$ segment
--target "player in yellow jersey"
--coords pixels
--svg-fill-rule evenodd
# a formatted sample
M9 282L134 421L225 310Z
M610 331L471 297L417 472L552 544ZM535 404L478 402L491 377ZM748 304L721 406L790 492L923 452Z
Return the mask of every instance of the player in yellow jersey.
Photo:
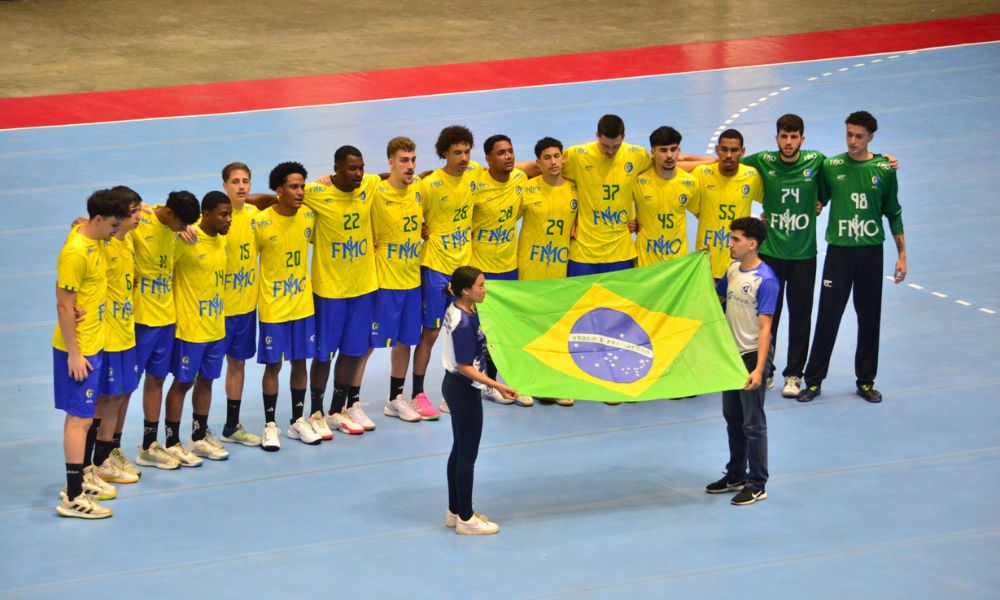
M562 142L551 137L543 137L534 146L537 167L542 174L529 180L522 194L521 212L522 218L521 228L518 238L518 278L524 280L556 279L565 277L569 255L570 233L575 221L578 204L575 183L562 177L565 159ZM574 400L567 398L538 398L539 402L546 404L556 403L562 406L573 406Z
M361 382L367 355L370 349L369 340L374 307L374 293L378 286L371 230L371 211L374 190L381 180L377 175L365 175L362 152L353 146L341 146L334 154L334 174L306 185L304 203L317 215L312 268L316 329L316 355L310 366L311 407L308 422L323 439L333 439L332 425L349 434L357 434L365 432L347 416L346 408L359 403ZM333 396L328 417L324 418L323 401L332 361L335 355Z
M129 217L128 206L119 195L107 190L101 190L91 195L87 202L89 220L69 235L59 255L56 280L57 324L53 337L53 372L55 407L66 412L63 441L67 482L55 511L61 516L91 519L111 517L112 512L84 493L84 458L86 439L94 412L102 372L107 290L107 270L105 244L115 233L121 221ZM77 320L77 308L82 314Z
M226 364L225 387L227 402L227 415L220 439L224 442L242 444L248 446L260 446L260 437L248 432L240 423L240 413L245 377L245 362L256 354L258 275L256 240L251 224L258 211L256 207L246 201L251 189L251 171L245 163L235 162L225 166L222 171L223 188L231 203L232 209L232 223L225 236L227 255L224 306L226 325Z
M477 171L476 189L473 194L472 231L472 254L470 265L482 270L487 280L514 280L518 279L517 266L517 222L521 209L521 195L528 178L522 170L515 168L515 154L510 137L498 133L486 139L483 149L489 169ZM506 398L495 388L488 388L484 394L485 398L500 404L516 403L521 406L531 406L535 403L531 396L519 396L514 399ZM486 373L494 381L497 377L497 368L487 353Z
M156 443L163 396L163 384L168 371L175 334L176 317L173 296L173 268L176 234L197 221L200 215L199 201L188 191L176 191L169 194L165 205L155 205L150 212L141 214L139 224L132 234L135 251L135 276L133 282L133 300L136 328L136 348L138 369L145 375L143 394L144 427L142 444L136 460L136 464L166 469L177 469L180 464Z
M201 203L202 218L194 229L198 241L194 244L175 244L174 290L177 316L176 336L172 352L170 370L174 378L167 393L166 412L167 437L165 445L166 451L185 467L196 467L202 465L202 457L212 460L226 460L229 454L210 433L207 425L213 382L220 376L226 344L224 304L227 252L225 236L231 225L232 207L228 195L214 190L205 195ZM193 388L192 410L193 420L190 447L186 449L179 439L179 428L185 394Z
M423 213L426 230L426 240L422 249L421 283L423 329L420 342L414 352L413 383L413 398L424 391L424 379L433 346L438 336L446 308L450 302L443 293L455 269L470 262L472 247L470 242L473 206L472 196L481 166L470 160L473 136L468 128L458 125L443 128L434 146L438 157L445 160L446 164L421 180ZM446 403L442 401L440 408L442 412L448 412Z
M312 287L308 265L308 252L315 225L315 213L303 207L307 171L300 163L286 162L276 166L269 175L269 187L276 192L277 203L259 213L253 220L257 247L260 258L260 280L258 300L258 315L260 323L256 361L265 366L262 384L265 426L262 438L262 448L267 451L280 450L279 430L275 420L276 407L279 388L278 377L284 361L291 361L290 388L293 392L291 425L287 432L289 437L311 445L318 445L322 439L302 416L307 379L306 361L315 355L315 329Z
M729 223L735 219L750 216L752 202L763 202L763 183L757 170L740 162L745 152L743 135L735 129L728 129L720 134L716 147L717 161L694 169L692 173L698 181L701 199L698 207L692 207L692 212L699 218L695 247L708 249L713 276L717 281L724 276L727 268L732 259L729 252Z
M636 239L637 267L658 263L688 254L687 225L686 214L689 209L696 212L699 200L698 185L694 177L678 166L682 136L674 127L662 126L653 131L649 138L654 167L638 175L633 192L637 215L638 233Z

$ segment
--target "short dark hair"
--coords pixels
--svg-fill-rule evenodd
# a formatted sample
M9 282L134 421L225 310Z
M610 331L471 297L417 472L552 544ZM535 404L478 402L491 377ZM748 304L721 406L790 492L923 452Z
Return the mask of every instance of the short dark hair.
M435 144L435 150L438 157L444 159L450 147L455 144L464 143L472 147L474 142L473 133L467 128L460 125L452 125L441 130L440 134Z
M200 217L200 206L196 197L190 191L174 191L169 193L166 203L166 207L170 209L180 220L183 224L188 225L194 224Z
M622 118L617 115L611 114L605 114L599 120L597 126L597 135L613 139L625 135L625 126Z
M654 130L649 137L650 146L653 147L680 144L682 140L682 136L680 132L674 128L669 126L661 126Z
M471 287L483 272L478 268L470 266L459 266L453 273L449 283L443 292L446 297L452 297L450 296L460 297L462 291Z
M239 170L243 170L247 172L249 176L253 177L252 176L251 170L245 163L239 162L232 162L224 167L222 171L222 179L224 182L228 180L233 171Z
M130 216L130 207L124 196L110 189L102 189L94 192L88 197L87 204L88 215L91 219L99 217L125 219Z
M874 134L877 130L878 126L876 118L870 113L866 111L858 111L850 114L845 121L845 125L854 125L864 127L870 134Z
M719 136L719 142L723 139L737 139L741 147L744 145L744 139L742 134L738 130L730 128L722 132Z
M201 204L201 209L203 213L211 211L221 204L231 204L231 201L225 193L218 191L209 191L203 198Z
M730 225L730 231L742 231L746 237L755 239L758 243L758 247L763 243L767 236L767 228L765 222L755 217L742 217L732 221Z
M285 184L288 175L293 174L301 174L304 180L307 176L307 172L305 168L301 163L295 162L283 162L274 167L270 173L269 178L269 188L275 191Z
M776 133L780 133L781 131L792 132L797 132L804 136L804 122L802 118L794 114L785 114L777 119L776 124Z
M355 156L359 158L364 158L360 150L353 146L345 145L340 147L335 151L334 158L334 165L342 164L349 156Z
M563 146L562 142L552 137L546 136L537 141L534 147L535 157L539 159L543 151L551 147L555 147L559 149L560 153L563 151Z
M143 201L140 195L130 187L121 185L110 188L111 191L120 195L126 203L130 209L136 206L141 206Z
M497 143L504 141L512 144L511 139L507 136L503 134L497 134L487 138L484 143L484 154L489 155L492 151Z

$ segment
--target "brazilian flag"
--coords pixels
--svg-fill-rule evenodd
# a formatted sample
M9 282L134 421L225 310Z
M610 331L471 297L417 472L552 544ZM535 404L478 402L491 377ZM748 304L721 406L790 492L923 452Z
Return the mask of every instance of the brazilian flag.
M489 281L486 299L479 307L481 324L491 355L504 379L521 394L543 397L561 397L599 401L639 401L681 397L742 388L748 376L716 295L707 254L700 252L659 264L612 273L542 281Z

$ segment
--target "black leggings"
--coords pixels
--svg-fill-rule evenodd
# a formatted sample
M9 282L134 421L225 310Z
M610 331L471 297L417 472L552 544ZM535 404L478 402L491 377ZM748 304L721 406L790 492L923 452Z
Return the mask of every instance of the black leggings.
M477 456L483 427L483 414L481 391L465 380L450 373L446 373L442 385L442 395L448 404L453 433L453 444L447 465L447 471L449 502L449 510L465 521L473 517L472 496L475 463Z

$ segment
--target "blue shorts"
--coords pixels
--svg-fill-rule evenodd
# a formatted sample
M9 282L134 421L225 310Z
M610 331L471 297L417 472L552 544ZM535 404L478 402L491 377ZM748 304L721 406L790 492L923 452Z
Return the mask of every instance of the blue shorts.
M99 390L101 396L114 396L131 394L137 388L141 374L138 367L136 347L134 347L121 351L104 351L103 356L103 366Z
M453 302L454 297L445 297L443 293L450 282L451 276L422 266L421 273L422 317L424 327L430 329L436 329L440 328L446 309Z
M567 267L567 276L571 277L576 276L606 273L626 270L634 267L634 260L630 259L629 260L605 263L589 263L577 262L570 260Z
M369 349L369 339L374 313L375 291L355 297L330 299L314 295L316 327L316 359L328 363L338 352L348 356L365 356Z
M225 339L225 355L237 360L246 360L252 358L256 353L257 332L256 327L256 309L244 314L225 317L226 334Z
M70 415L83 418L92 418L99 393L101 374L103 370L103 352L90 356L85 357L93 367L84 381L79 382L70 377L68 365L68 353L53 347L53 373L55 408L62 410Z
M514 268L514 270L502 273L484 273L484 277L487 281L492 280L503 280L512 281L518 279L518 270Z
M288 361L310 359L314 357L316 346L315 323L314 315L305 318L279 323L260 322L258 341L257 364L273 364Z
M196 375L202 379L213 380L220 378L225 352L225 338L209 342L190 342L179 339L175 340L172 354L170 371L178 382L185 383L193 382Z
M136 323L135 327L136 339L136 359L139 372L162 378L166 376L169 372L170 363L175 335L176 325L172 324L161 326L148 326Z
M397 343L412 346L419 344L421 337L421 290L419 287L406 290L380 289L375 292L374 309L374 317L371 327L370 342L371 348L390 347Z

